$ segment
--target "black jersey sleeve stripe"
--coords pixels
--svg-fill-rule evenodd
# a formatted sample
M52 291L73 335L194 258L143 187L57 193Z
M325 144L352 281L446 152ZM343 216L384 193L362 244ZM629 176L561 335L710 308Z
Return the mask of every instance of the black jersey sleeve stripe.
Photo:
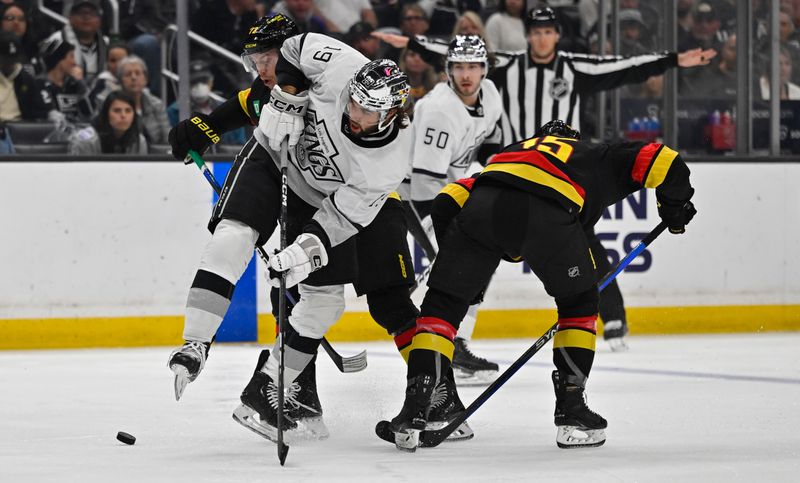
M413 168L412 173L420 174L424 175L438 179L446 179L448 174L444 173L438 173L419 168Z

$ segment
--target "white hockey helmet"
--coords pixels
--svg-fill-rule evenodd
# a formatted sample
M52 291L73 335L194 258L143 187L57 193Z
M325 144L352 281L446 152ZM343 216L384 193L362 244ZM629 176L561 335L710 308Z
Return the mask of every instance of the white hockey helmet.
M343 90L342 97L345 115L350 116L349 107L351 98L363 111L374 112L379 114L377 129L378 133L389 126L395 117L388 117L393 109L402 109L408 100L410 87L407 76L403 73L393 61L386 59L380 59L369 62L359 69Z
M481 37L477 35L457 35L450 43L447 53L446 64L446 70L450 87L454 87L451 70L454 63L480 63L483 67L483 73L481 80L485 78L488 72L488 55L485 43Z

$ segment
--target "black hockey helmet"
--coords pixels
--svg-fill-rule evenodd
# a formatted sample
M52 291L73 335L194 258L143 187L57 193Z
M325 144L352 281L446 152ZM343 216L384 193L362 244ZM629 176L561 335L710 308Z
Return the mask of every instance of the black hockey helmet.
M551 26L555 28L558 33L560 33L560 25L555 12L551 7L542 7L540 8L531 9L526 16L524 20L526 32L532 28L539 27L544 27Z
M262 17L255 22L250 28L243 44L242 56L265 51L274 48L279 48L285 40L300 33L298 28L294 21L282 14L278 13Z
M563 121L556 119L548 122L539 128L533 137L552 136L566 138L577 139L577 140L581 139L580 132Z

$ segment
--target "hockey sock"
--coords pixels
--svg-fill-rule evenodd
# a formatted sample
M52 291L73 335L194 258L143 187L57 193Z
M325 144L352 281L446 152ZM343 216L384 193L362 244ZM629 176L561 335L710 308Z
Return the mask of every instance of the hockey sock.
M596 339L596 324L597 314L584 317L559 318L557 331L554 338L553 349L553 360L560 373L566 376L575 376L580 379L588 378L594 359Z
M394 341L398 350L406 363L409 361L409 355L411 351L413 339L416 332L416 318L411 321L399 329L397 333L393 334Z
M454 348L455 328L445 320L433 317L421 317L417 319L416 332L412 339L408 361L408 376L409 380L420 374L428 374L434 377L437 384L441 379L442 374L446 374L450 369Z
M302 336L288 323L286 341L284 349L284 384L287 385L293 382L314 357L322 340ZM278 378L280 359L280 337L278 337L269 358L260 370L271 377L276 382Z
M190 289L187 303L183 337L187 340L206 342L211 342L215 335L229 307L235 286L223 277L201 269L197 273Z

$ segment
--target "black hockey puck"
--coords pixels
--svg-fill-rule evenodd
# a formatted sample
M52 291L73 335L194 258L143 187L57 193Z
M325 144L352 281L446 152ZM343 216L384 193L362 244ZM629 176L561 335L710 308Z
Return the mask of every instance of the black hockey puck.
M128 445L132 445L135 443L136 439L135 437L128 433L119 431L117 434L116 439Z

